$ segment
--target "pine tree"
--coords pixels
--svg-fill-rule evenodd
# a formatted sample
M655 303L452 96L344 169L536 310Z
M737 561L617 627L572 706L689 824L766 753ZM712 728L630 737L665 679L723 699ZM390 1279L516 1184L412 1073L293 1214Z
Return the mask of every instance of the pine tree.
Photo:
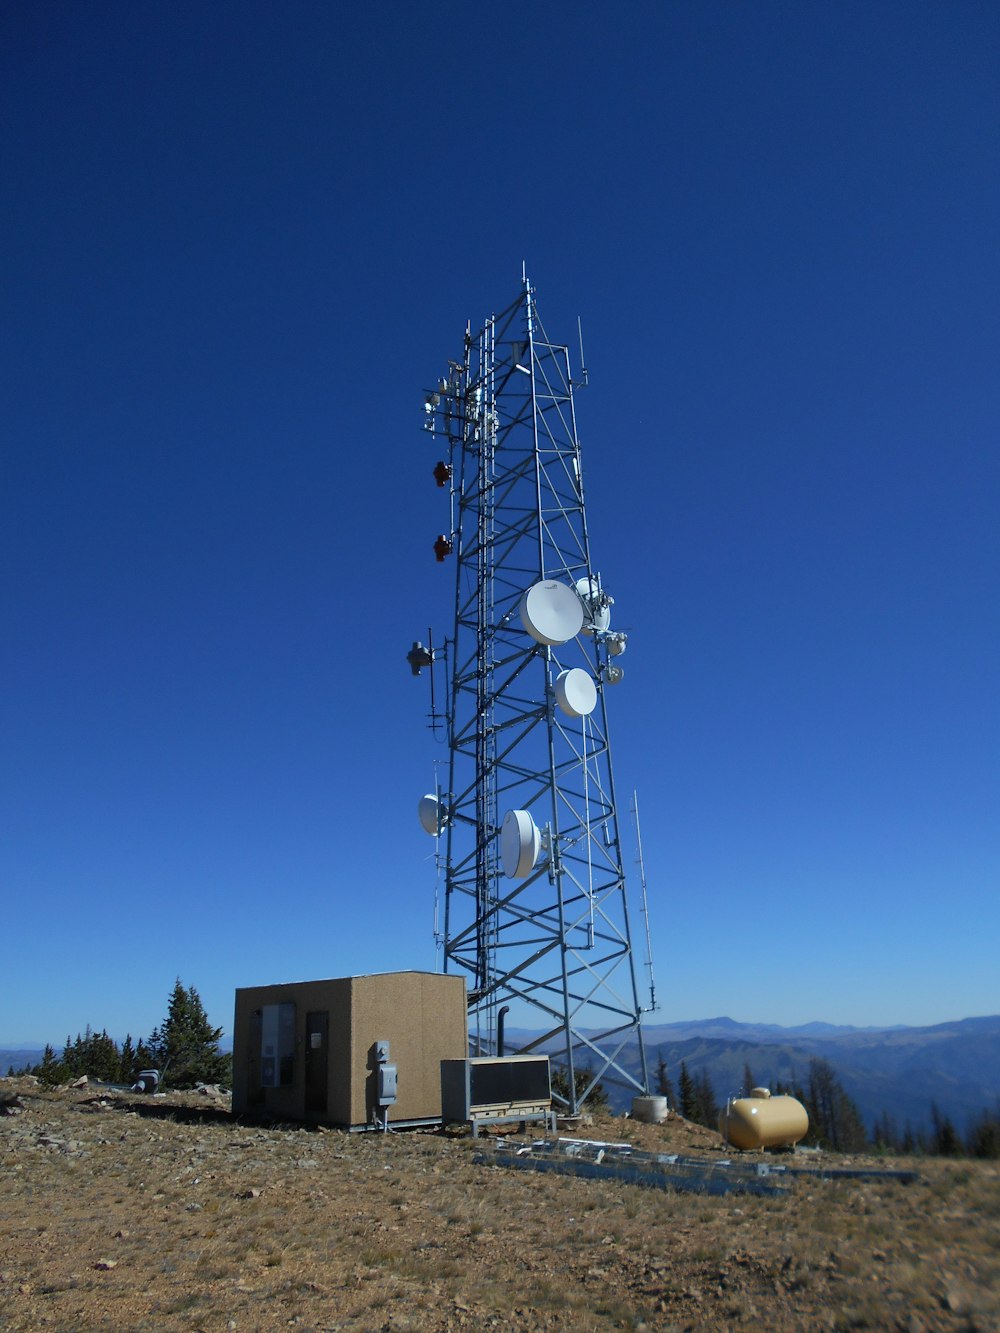
M695 1109L692 1117L697 1123L710 1128L716 1128L719 1112L713 1087L707 1069L703 1069L694 1077Z
M71 1080L81 1077L86 1071L87 1056L91 1039L91 1030L88 1023L83 1037L79 1032L72 1041L68 1035L62 1059L65 1080Z
M661 1052L658 1059L656 1083L657 1093L667 1099L668 1106L675 1107L674 1091L669 1076L667 1067Z
M895 1152L899 1150L899 1136L897 1132L895 1120L887 1111L883 1111L873 1125L872 1140L873 1146L878 1150Z
M959 1156L963 1154L963 1146L953 1123L948 1116L942 1114L936 1104L932 1103L931 1110L933 1131L932 1144L932 1151L941 1156Z
M152 1054L145 1040L140 1038L136 1046L133 1067L132 1082L142 1070L154 1067Z
M185 989L178 977L169 1000L167 1019L150 1034L147 1045L152 1065L160 1070L162 1084L178 1088L193 1087L197 1082L214 1083L227 1079L229 1060L217 1048L223 1029L211 1026L197 990L192 986Z
M52 1046L47 1044L44 1050L42 1061L33 1071L45 1085L52 1086L64 1081L65 1075L62 1064L56 1057Z
M977 1158L992 1159L1000 1158L1000 1100L993 1111L984 1110L972 1124L969 1131L967 1142L967 1148L969 1155Z
M757 1086L754 1080L754 1076L748 1063L745 1063L743 1074L743 1096L749 1096L753 1088Z
M103 1028L101 1032L92 1036L86 1071L89 1076L110 1083L117 1082L120 1072L120 1051L114 1041Z
M859 1152L866 1148L867 1140L862 1118L856 1105L841 1085L833 1068L826 1060L814 1059L810 1061L808 1091L804 1100L810 1123L810 1129L807 1141L840 1152Z
M695 1084L686 1067L686 1063L682 1060L678 1077L678 1086L679 1106L682 1117L688 1120L695 1120L697 1107L697 1098Z
M132 1044L131 1034L127 1034L122 1046L118 1063L117 1081L130 1085L134 1082L137 1074L136 1059L136 1053Z
M83 1036L78 1033L74 1041L68 1035L61 1059L56 1059L52 1046L46 1046L42 1062L32 1071L49 1084L68 1081L83 1076L109 1082L118 1082L120 1070L120 1055L117 1045L105 1030L95 1034L89 1024Z

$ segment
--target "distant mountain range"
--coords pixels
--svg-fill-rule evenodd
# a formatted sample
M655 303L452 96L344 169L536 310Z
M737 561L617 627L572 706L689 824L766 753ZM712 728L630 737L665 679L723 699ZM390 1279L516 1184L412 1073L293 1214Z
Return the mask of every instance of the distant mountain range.
M815 1022L795 1027L741 1023L727 1017L643 1026L649 1076L654 1082L661 1057L675 1090L682 1060L692 1075L707 1070L719 1101L744 1093L744 1068L749 1067L756 1084L806 1084L810 1059L826 1059L860 1109L869 1132L877 1118L887 1111L901 1133L909 1123L915 1132L929 1127L932 1102L964 1133L970 1119L1000 1102L1000 1016L987 1016L923 1027L862 1028ZM0 1074L41 1061L41 1048L0 1048ZM622 1065L638 1078L640 1066L638 1045L633 1041L622 1054ZM614 1110L629 1107L632 1093L609 1084L608 1091ZM508 1029L508 1048L512 1051L535 1035L523 1030Z
M643 1029L649 1079L654 1086L661 1057L675 1092L682 1061L693 1076L706 1070L719 1101L744 1094L744 1070L749 1067L756 1085L807 1085L810 1059L827 1060L858 1107L869 1133L876 1119L887 1111L902 1134L908 1122L915 1133L930 1128L932 1103L964 1133L970 1119L1000 1102L1000 1016L988 1016L923 1027L858 1027L817 1022L796 1026L742 1023L727 1017L660 1024L645 1024ZM613 1110L620 1111L630 1107L632 1092L607 1082L606 1087ZM619 1062L634 1076L640 1077L639 1045L633 1041L624 1050ZM536 1035L525 1030L508 1030L508 1049L512 1051Z
M888 1112L902 1132L908 1121L915 1131L929 1126L932 1102L964 1131L969 1119L1000 1101L1000 1016L988 1016L923 1027L858 1028L816 1022L789 1028L765 1024L744 1024L725 1018L645 1026L643 1031L650 1077L654 1080L661 1057L675 1088L682 1060L692 1075L706 1069L719 1100L744 1092L744 1069L748 1066L757 1084L806 1084L810 1059L823 1058L835 1069L843 1086L859 1107L868 1130L883 1112ZM638 1072L638 1047L634 1044L625 1062L632 1072Z
M42 1059L45 1048L25 1047L0 1048L0 1076L5 1076L11 1066L16 1070L39 1063Z

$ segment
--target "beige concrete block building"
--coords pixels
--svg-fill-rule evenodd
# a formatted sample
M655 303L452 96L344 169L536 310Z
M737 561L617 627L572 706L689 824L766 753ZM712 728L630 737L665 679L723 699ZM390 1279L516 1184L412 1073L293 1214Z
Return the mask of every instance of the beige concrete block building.
M355 977L287 983L236 990L233 1061L233 1114L254 1114L355 1128L372 1125L377 1102L378 1070L377 1042L389 1042L389 1060L398 1072L397 1100L388 1107L389 1125L430 1122L441 1119L441 1060L467 1057L467 1009L464 977L422 972L398 972Z

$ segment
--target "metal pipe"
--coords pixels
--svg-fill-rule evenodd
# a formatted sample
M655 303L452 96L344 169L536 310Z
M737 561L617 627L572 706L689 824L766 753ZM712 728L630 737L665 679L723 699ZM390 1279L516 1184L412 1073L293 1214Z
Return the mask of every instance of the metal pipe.
M503 1005L499 1010L497 1016L497 1024L496 1053L498 1057L503 1057L505 1053L504 1043L505 1037L505 1016L510 1010L510 1005Z

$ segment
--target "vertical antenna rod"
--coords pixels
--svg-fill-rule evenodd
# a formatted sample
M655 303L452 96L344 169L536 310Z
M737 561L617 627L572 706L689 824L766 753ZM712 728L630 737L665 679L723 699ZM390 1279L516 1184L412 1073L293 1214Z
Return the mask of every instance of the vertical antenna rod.
M637 791L633 788L632 807L634 816L642 901L642 912L644 920L646 943L646 966L649 976L649 992L650 1000L647 1012L651 1012L657 1009L655 994L655 984L653 964L646 875L644 863L637 795Z

